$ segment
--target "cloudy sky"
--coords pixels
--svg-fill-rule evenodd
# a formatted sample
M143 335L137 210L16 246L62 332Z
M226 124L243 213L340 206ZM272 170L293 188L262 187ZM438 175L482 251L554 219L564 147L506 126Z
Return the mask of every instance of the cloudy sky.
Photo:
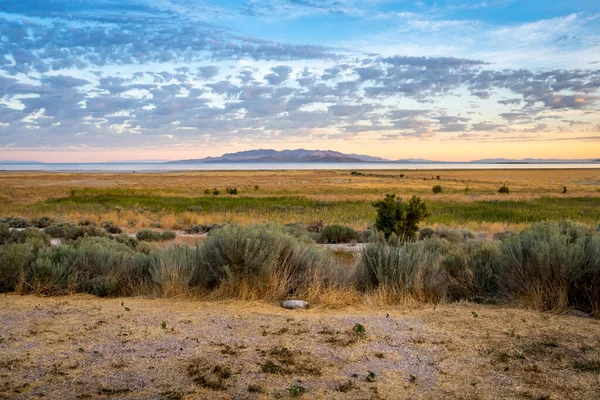
M0 160L89 161L195 158L254 148L294 148L327 149L395 158L417 157L447 160L467 160L488 157L546 157L577 158L600 157L600 0L440 0L436 1L368 0L53 0L1 0L0 5Z

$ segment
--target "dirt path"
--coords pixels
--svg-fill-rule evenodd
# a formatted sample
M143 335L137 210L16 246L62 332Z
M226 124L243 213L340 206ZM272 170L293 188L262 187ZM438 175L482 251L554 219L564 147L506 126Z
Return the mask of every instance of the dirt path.
M600 393L600 321L566 316L558 316L513 309L467 304L416 308L396 307L332 310L316 309L289 311L270 304L247 302L209 302L188 300L131 298L103 300L90 295L46 298L30 296L0 295L0 398L21 399L42 398L199 399L323 398L442 399L553 398L593 399Z

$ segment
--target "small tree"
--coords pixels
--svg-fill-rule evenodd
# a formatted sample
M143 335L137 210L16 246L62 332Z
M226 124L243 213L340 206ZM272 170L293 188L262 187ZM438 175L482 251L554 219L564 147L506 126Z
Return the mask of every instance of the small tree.
M400 198L396 199L396 194L387 194L385 199L372 203L377 210L377 216L375 224L376 229L383 232L387 239L393 233L403 240L408 240L414 238L418 231L419 223L426 217L430 215L427 210L426 206L419 197L415 196L408 202L403 202Z
M432 191L435 195L436 194L442 193L443 189L442 191L442 186L440 185L435 185L432 187Z

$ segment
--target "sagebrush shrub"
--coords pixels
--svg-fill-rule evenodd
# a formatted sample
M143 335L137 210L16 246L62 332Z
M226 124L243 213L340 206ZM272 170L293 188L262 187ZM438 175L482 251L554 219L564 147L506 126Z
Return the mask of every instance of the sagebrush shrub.
M357 241L359 237L356 231L350 227L337 224L333 224L324 227L320 233L318 243L349 243L353 241Z

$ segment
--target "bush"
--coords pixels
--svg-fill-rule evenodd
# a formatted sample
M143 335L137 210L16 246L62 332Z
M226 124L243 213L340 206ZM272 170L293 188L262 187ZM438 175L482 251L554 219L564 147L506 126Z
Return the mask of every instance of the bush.
M192 248L188 246L172 245L166 248L158 250L152 254L152 262L149 270L152 281L159 289L162 295L168 296L169 295L185 293L190 290L190 285L194 279L199 268L201 259L199 246Z
M422 240L427 239L433 236L435 232L432 228L426 227L424 228L422 228L419 232L419 239Z
M588 227L568 221L558 222L544 222L535 224L519 233L504 240L501 247L502 254L498 276L500 286L508 296L519 300L530 307L540 310L551 310L564 311L574 306L600 316L600 237Z
M44 216L36 219L34 219L32 220L32 224L34 227L41 228L45 228L49 226L52 222L52 219Z
M186 234L198 234L207 233L219 226L216 224L192 224L185 229Z
M207 188L207 189L204 190L204 194L211 194L211 190Z
M238 193L238 192L237 188L233 187L226 187L226 193L232 195L237 195Z
M387 300L394 301L400 300L408 295L422 301L431 301L438 302L445 298L446 292L445 274L441 265L442 256L449 243L439 239L431 239L417 242L407 242L398 247L382 243L369 244L364 250L357 268L356 282L359 290L376 290L386 296Z
M119 234L113 237L113 238L116 242L124 244L127 246L132 249L136 249L137 248L139 243L137 239L126 234Z
M14 244L8 244L0 247L0 292L12 291L16 289L17 284L26 272L30 263L33 261L34 257L32 250L32 246L24 243Z
M102 223L102 228L105 229L108 233L113 234L118 234L122 233L122 229L113 223L108 221L106 221Z
M237 295L243 295L239 290L244 289L245 297L262 296L278 298L288 295L301 293L309 289L310 283L319 269L326 271L331 270L330 259L325 257L325 254L317 249L314 243L301 241L284 232L281 228L269 225L257 225L246 227L231 224L213 231L208 237L202 250L202 267L196 281L204 287L214 287L220 285L225 285L234 290Z
M147 241L154 242L163 241L167 241L175 239L177 235L174 231L167 231L161 232L148 229L144 229L137 232L136 237L139 241Z
M40 241L44 246L48 246L50 243L50 237L46 234L37 228L27 228L23 230L13 230L10 234L10 238L5 242L10 243L24 243L28 240L32 239L36 239Z
M335 224L324 227L320 234L318 242L321 243L347 243L358 240L358 234L355 230L350 227Z
M22 217L10 217L7 222L10 228L26 228L30 226L31 226L26 218Z
M508 186L504 185L499 188L498 193L503 194L509 194L510 192L510 190Z
M76 226L69 223L56 223L45 228L44 232L53 238L60 238L66 240L75 240L82 237L101 237L106 236L106 231L103 229L93 225Z
M10 238L11 234L11 232L8 224L3 222L0 222L0 245L6 243L9 238Z
M219 190L215 188L214 190L213 188L212 194L215 195L220 195L220 191Z
M441 185L434 185L432 188L432 192L435 194L443 193L442 192L443 190ZM439 180L439 177L438 178Z
M307 225L306 230L309 232L316 233L320 233L324 227L324 225L323 221L315 221L317 222L312 222Z
M372 203L377 210L377 216L375 224L376 229L383 232L386 238L389 238L392 233L404 240L409 240L415 237L418 230L419 223L425 218L430 215L427 210L426 206L419 197L415 196L407 203L400 199L396 199L396 194L387 194L385 199Z

